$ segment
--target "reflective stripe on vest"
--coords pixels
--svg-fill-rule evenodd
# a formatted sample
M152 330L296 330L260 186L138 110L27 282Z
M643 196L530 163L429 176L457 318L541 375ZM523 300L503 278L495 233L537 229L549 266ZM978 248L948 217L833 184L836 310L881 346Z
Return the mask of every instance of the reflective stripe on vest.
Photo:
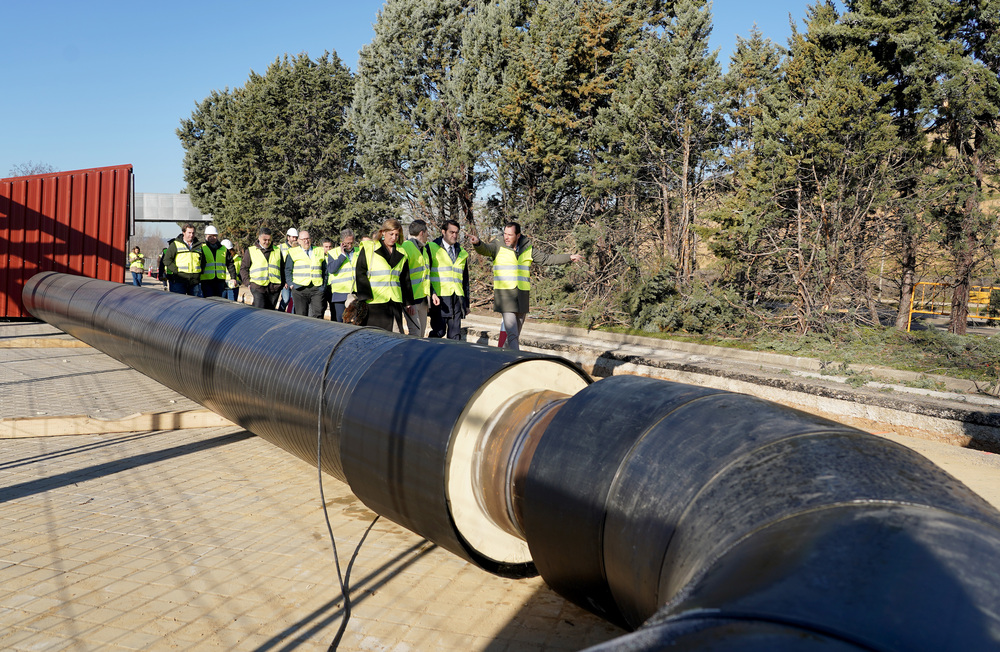
M175 258L175 265L178 273L193 274L201 274L201 248L191 249L181 240L175 240L177 252Z
M532 247L528 247L518 256L512 249L501 246L496 255L493 262L493 287L497 290L508 290L515 289L529 291L530 287L530 267L532 260Z
M355 274L356 250L346 253L347 257L337 272L328 276L328 283L332 292L340 294L347 294L355 291ZM328 255L328 266L336 259L332 255Z
M417 244L411 240L407 240L401 246L408 259L409 272L414 299L423 299L430 293L430 272L427 257L419 248Z
M225 262L227 249L220 245L214 254L207 243L202 246L206 261L206 268L202 271L201 280L207 280L219 278L225 280L227 271Z
M449 296L453 295L464 296L463 275L468 253L464 248L459 253L453 263L446 248L439 246L435 241L428 245L430 249L431 259L430 281L434 292L437 296Z
M289 255L293 261L292 277L291 282L296 285L305 286L315 285L322 286L323 282L322 266L326 255L321 247L312 247L310 256L300 247L296 247L289 250Z
M267 257L259 247L255 246L250 248L250 267L248 275L249 281L257 285L262 286L281 283L281 255L279 250L275 249L271 250Z
M399 279L403 266L407 260L403 255L395 267L391 267L384 257L374 252L374 247L366 247L366 258L368 262L368 274L373 296L370 304L379 304L391 301L402 303L402 293Z

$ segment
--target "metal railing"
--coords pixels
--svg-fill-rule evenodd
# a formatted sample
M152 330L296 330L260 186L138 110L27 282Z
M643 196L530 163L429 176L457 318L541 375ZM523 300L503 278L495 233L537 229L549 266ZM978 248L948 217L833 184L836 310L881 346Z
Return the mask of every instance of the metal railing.
M951 314L951 308L953 285L942 283L920 282L915 285L911 298L907 328L909 332L914 314L942 315L947 316ZM969 310L968 318L1000 321L1000 287L992 286L970 286L968 306Z

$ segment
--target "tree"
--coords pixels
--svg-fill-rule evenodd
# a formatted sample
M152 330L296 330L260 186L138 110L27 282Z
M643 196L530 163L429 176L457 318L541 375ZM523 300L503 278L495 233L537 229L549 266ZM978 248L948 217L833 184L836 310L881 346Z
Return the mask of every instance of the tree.
M245 86L234 90L215 91L198 105L191 118L183 121L177 133L185 148L185 176L192 201L202 212L212 214L218 227L245 240L252 240L258 228L266 225L280 231L292 226L332 234L346 226L358 228L370 226L384 206L378 193L366 184L354 153L354 137L345 123L353 85L351 74L336 54L326 53L314 61L305 54L275 59L263 76L253 72Z
M638 40L651 11L640 2L625 2L555 0L533 4L513 45L513 56L504 70L501 88L493 108L499 128L496 157L504 214L517 216L529 225L543 224L566 230L602 202L607 188L596 169L597 151L602 145L594 129L600 112L609 106L617 84L628 74L628 53Z
M382 185L415 216L439 223L447 219L473 221L473 201L479 180L476 174L477 151L469 140L463 88L457 78L456 67L460 60L463 28L470 2L464 0L388 0L379 12L375 25L375 38L361 50L350 121L357 133L361 161L372 180Z
M35 162L30 160L24 163L12 165L8 174L12 177L30 176L42 174L47 174L59 171L47 163L41 162Z
M846 37L857 46L867 48L883 71L885 90L880 104L892 117L901 146L895 183L897 191L886 208L892 240L888 250L899 266L899 291L895 328L906 329L909 323L909 307L922 263L921 252L926 250L936 228L936 220L930 209L940 189L928 168L932 150L928 138L937 110L935 88L941 69L943 43L936 27L941 6L939 0L892 0L888 2L868 0L848 0L848 12L842 19Z
M889 89L882 102L890 112L904 148L894 205L894 232L899 233L901 270L900 297L895 326L905 328L922 245L935 243L950 255L953 270L953 297L949 329L960 334L965 332L969 283L976 265L985 257L996 236L996 223L981 206L991 169L995 175L997 98L998 4L995 0L955 3L944 0L894 0L887 2L852 0L843 21L855 43L866 45L884 71Z
M721 72L714 53L707 49L712 27L710 10L692 0L682 0L675 5L676 15L668 21L663 35L647 34L632 58L634 75L617 87L613 108L602 115L619 126L617 130L630 165L642 166L642 176L656 187L664 253L673 260L678 278L688 280L697 266L695 230L697 199L723 140L724 127L718 107L721 89ZM676 216L671 209L675 204L678 210ZM615 149L605 150L615 157Z
M831 4L819 4L809 8L806 35L793 30L788 57L781 68L783 89L770 98L781 97L784 102L761 112L760 127L754 130L752 161L738 172L744 192L746 219L755 222L749 231L761 239L758 255L769 262L758 266L758 273L769 269L779 291L792 294L797 331L804 333L814 326L817 317L836 307L863 307L874 322L877 318L868 280L869 255L883 229L878 222L882 207L892 192L891 160L898 147L889 114L878 105L882 94L881 71L868 51L845 42L837 26L837 14Z
M1000 152L1000 134L997 129L1000 116L1000 80L996 63L1000 60L1000 37L996 30L1000 20L1000 2L986 0L967 5L949 4L943 9L945 31L952 38L945 50L944 74L938 77L937 94L938 118L934 126L934 138L943 146L936 172L942 186L948 189L945 202L935 211L943 221L945 243L949 248L953 263L953 294L948 331L965 335L968 315L969 288L976 266L990 254L998 236L997 209L986 209L984 200L992 185L996 187L997 157Z
M782 78L783 51L754 28L747 39L739 37L723 82L724 89L719 108L729 127L716 182L721 197L718 208L711 215L718 226L709 243L710 249L723 263L723 278L752 302L773 280L767 246L761 234L765 221L756 218L755 212L746 208L762 203L755 195L762 189L756 185L752 166L757 155L758 138L763 138L766 120L772 120L787 103L787 88Z

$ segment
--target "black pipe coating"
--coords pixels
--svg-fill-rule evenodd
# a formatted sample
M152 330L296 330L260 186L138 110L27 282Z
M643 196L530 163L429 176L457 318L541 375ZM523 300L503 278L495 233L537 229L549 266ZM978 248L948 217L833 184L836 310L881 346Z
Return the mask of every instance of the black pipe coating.
M743 395L638 377L613 377L568 391L545 427L510 427L511 404L530 400L539 382L518 393L518 384L539 373L564 374L572 366L546 358L436 340L423 340L251 308L220 300L205 300L48 272L33 277L24 289L24 304L34 314L313 464L318 416L322 404L323 470L348 483L367 506L488 570L513 576L530 572L532 562L548 584L571 601L634 632L594 650L1000 650L1000 513L955 479L909 449L828 420ZM451 466L497 467L476 457L479 450L518 450L519 485L511 511L530 551L530 561L511 563L483 554L457 522ZM473 453L455 453L460 430L469 428L480 437ZM518 446L483 446L490 437L518 437ZM530 375L508 375L511 369L531 369Z

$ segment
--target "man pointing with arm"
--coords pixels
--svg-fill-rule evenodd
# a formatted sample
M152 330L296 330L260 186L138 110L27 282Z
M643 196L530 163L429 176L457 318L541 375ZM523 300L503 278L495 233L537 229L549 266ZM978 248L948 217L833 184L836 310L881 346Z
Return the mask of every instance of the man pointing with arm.
M475 235L468 236L477 253L492 258L493 264L494 311L501 313L506 337L505 347L512 350L519 350L519 338L525 317L529 310L530 288L530 267L533 262L540 265L555 265L582 261L583 257L578 254L545 254L539 251L534 251L530 239L521 234L520 225L516 222L509 222L504 226L502 243L497 241L483 242Z

